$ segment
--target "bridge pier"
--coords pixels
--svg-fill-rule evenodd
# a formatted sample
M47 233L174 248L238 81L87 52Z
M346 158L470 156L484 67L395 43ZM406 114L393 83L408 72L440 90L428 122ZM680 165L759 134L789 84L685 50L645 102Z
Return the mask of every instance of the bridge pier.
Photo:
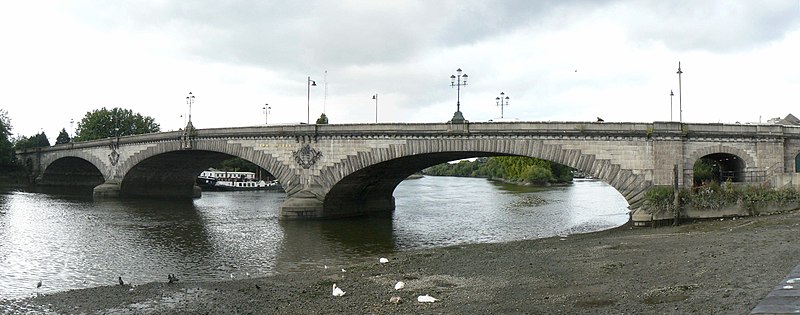
M307 190L301 190L287 198L280 207L279 214L279 219L306 219L323 218L323 202L317 198L315 194Z
M110 180L93 188L93 197L110 198L118 198L120 195L121 187L121 183L116 180Z

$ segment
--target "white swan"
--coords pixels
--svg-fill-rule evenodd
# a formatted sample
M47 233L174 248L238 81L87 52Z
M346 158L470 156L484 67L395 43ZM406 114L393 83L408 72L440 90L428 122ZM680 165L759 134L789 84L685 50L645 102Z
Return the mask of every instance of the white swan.
M395 290L399 290L403 288L404 288L405 284L404 282L400 281L399 281L395 284L394 288Z
M427 294L423 296L418 296L417 300L419 301L417 302L430 303L435 302L439 300L439 299L434 298Z
M335 296L342 296L347 292L345 292L336 286L335 282L332 286L332 295Z

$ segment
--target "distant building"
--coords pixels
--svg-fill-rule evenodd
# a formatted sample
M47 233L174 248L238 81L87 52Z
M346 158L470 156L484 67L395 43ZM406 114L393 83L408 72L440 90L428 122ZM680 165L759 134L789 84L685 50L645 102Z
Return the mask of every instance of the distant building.
M782 119L778 117L774 118L768 120L768 123L772 124L785 125L791 125L800 126L800 119L791 114L789 114L784 118Z

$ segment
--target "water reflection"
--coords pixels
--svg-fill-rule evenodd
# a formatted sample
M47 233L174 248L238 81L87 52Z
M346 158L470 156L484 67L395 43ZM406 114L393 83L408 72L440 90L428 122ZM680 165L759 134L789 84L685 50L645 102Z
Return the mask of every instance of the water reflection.
M622 224L627 220L625 201L614 189L600 182L583 182L564 187L536 188L499 184L484 179L433 177L404 181L395 191L397 210L388 216L324 221L278 221L278 208L285 199L285 193L265 192L205 192L202 198L191 201L93 199L85 197L65 196L20 192L0 192L0 267L0 299L26 296L35 293L35 283L43 281L42 293L78 288L115 284L118 276L133 284L166 280L166 275L171 273L188 280L215 280L261 276L287 271L339 266L354 258L385 256L396 250L444 246L456 244L506 241L604 229Z

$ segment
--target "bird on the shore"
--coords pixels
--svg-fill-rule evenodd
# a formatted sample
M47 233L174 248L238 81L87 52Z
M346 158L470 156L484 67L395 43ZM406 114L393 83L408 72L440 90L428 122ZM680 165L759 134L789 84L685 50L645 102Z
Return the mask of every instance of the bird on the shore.
M597 117L597 122L604 122L604 119L603 119L599 117Z
M391 303L398 304L402 301L401 297L397 296L394 296L389 299L390 304Z
M342 296L347 292L345 292L336 286L335 282L332 286L332 295L335 296Z
M386 258L380 258L379 261L379 263L387 263L390 261Z
M430 303L440 300L435 298L434 298L427 294L423 296L418 296L417 300L419 301L417 302Z
M118 282L120 286L124 286L125 285L123 279L120 277L122 276L118 277Z
M341 270L343 273L346 272L346 271L343 267Z
M399 290L403 288L404 288L405 284L403 281L399 281L395 284L394 288L395 290Z
M42 282L41 280L37 282L36 288L38 289L42 286Z
M168 277L168 283L171 284L178 281L179 279L173 274L169 274Z
M261 287L257 284L255 284L255 286L257 290L261 290Z

